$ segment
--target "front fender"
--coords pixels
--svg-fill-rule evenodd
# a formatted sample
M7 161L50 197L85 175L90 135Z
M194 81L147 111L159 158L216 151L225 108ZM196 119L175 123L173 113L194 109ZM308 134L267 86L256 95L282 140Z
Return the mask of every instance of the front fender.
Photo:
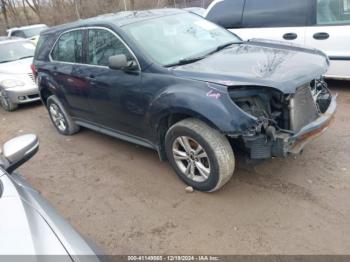
M200 85L184 86L177 85L169 87L154 99L147 114L147 120L152 128L156 130L162 119L173 114L182 114L202 120L222 133L232 135L244 133L256 126L257 119L249 115L239 108L231 99L227 91L227 87L219 85L206 83L202 82Z

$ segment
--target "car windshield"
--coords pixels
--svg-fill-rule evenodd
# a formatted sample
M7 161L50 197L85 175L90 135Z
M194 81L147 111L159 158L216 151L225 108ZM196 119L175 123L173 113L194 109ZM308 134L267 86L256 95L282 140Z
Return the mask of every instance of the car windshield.
M34 56L35 46L34 44L28 41L21 41L19 42L14 42L0 43L0 63L5 63L27 58L32 57Z
M141 48L155 61L164 66L169 66L183 63L185 61L198 60L215 51L230 44L237 43L241 41L238 37L226 30L196 15L186 13L168 16L130 24L122 27L128 35L138 43Z
M38 27L35 27L26 29L22 29L23 32L27 39L28 38L32 38L32 37L40 35L40 34L43 30L47 29L47 26L42 26Z

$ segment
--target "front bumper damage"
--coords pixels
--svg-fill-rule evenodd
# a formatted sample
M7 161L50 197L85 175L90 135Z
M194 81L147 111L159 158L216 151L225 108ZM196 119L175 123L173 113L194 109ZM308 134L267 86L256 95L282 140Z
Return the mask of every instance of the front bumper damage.
M272 157L287 157L291 155L301 154L305 146L324 133L331 125L335 117L337 105L337 95L333 96L326 112L322 114L315 120L306 125L296 132L291 132L287 130L282 130L278 131L273 135L273 139L269 136L265 134L260 134L252 136L242 136L243 143L250 155L249 158L253 160L261 160L268 159Z

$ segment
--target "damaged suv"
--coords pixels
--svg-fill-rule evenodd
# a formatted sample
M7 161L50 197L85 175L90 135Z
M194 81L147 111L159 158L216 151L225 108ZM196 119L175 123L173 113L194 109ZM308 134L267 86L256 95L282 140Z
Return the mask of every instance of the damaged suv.
M336 97L332 95L322 77L329 67L329 61L326 55L320 51L263 40L255 40L244 42L232 33L196 15L176 9L158 10L110 14L49 29L41 34L34 61L34 68L42 99L58 132L64 135L71 135L79 131L79 126L84 127L157 150L161 159L167 159L182 180L197 190L212 192L222 187L233 175L235 167L235 153L242 150L249 159L260 160L300 153L309 141L323 132L330 125L336 110Z

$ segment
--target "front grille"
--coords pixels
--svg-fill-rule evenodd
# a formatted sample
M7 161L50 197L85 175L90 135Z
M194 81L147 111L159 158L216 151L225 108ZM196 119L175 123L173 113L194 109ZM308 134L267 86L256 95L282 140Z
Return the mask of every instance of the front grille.
M33 82L34 84L35 82L35 78L33 74L34 73L28 73L28 75Z
M37 94L33 94L35 95L28 95L29 100L30 99L34 99L39 98L39 95Z
M299 88L298 88L291 102L290 108L291 128L292 131L297 132L301 130L302 128L318 118L319 116L318 110L316 104L312 95L310 85L305 85Z

